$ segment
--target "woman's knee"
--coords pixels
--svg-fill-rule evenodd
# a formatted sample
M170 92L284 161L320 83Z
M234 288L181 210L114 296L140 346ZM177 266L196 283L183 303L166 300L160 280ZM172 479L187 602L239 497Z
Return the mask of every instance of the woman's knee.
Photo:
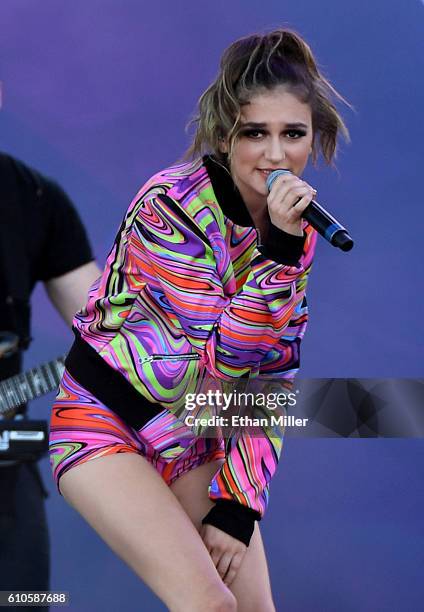
M237 612L237 603L235 597L231 595L231 597L227 595L224 601L218 602L217 603L212 609L211 607L211 612Z
M169 602L171 612L197 612L200 610L203 612L237 612L237 601L235 597L227 587L222 582L219 584L211 584L207 589L202 589L202 593L193 591L193 596L189 598L185 597L183 601L179 601Z
M276 612L276 608L272 600L273 599L263 599L258 600L252 599L249 603L237 606L237 612Z
M205 612L237 612L237 603L236 599L232 593L227 589L224 591L223 589L217 593L209 597L207 601L202 605L202 610Z

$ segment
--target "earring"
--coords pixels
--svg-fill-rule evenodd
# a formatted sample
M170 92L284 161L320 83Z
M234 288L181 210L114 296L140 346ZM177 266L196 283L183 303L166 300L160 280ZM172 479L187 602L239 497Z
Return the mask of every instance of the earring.
M226 154L228 152L227 149L227 144L224 137L218 137L219 147L219 149L222 154Z

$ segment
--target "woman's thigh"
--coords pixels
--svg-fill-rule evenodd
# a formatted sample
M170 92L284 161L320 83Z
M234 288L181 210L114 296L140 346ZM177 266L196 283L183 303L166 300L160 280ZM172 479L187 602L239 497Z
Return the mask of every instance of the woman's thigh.
M256 523L255 530L239 571L230 588L237 600L237 612L274 612L275 608L272 598L269 576L265 553L258 523ZM201 466L185 474L172 484L170 488L181 504L197 530L200 528L202 519L213 505L208 496L208 485L222 464L222 461L216 461Z
M232 609L232 596L221 580L195 528L173 493L153 467L144 458L134 453L120 453L99 458L77 465L62 475L59 488L67 500L91 525L114 551L127 563L172 611L196 611L202 609L208 610L207 602L217 598L228 606L222 609Z
M247 551L237 575L230 587L237 600L238 605L237 612L275 612L276 608L273 602L266 556L258 523L256 523L254 532Z

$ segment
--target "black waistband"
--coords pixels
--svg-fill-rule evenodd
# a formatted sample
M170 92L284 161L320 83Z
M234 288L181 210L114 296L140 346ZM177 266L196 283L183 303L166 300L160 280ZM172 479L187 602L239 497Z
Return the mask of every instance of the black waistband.
M65 367L73 378L100 401L113 411L130 426L138 430L156 415L163 411L164 407L159 404L152 403L142 396L120 373L109 366L88 343L83 340L74 328L75 340L65 361Z

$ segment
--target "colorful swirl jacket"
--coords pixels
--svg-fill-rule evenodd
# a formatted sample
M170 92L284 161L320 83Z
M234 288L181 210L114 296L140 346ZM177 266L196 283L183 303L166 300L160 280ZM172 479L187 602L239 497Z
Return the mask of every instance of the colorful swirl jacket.
M132 202L118 232L102 275L91 289L86 307L76 315L74 322L76 340L68 358L67 367L72 375L134 427L139 428L165 407L176 413L182 406L187 393L197 388L197 381L205 377L230 382L245 377L262 376L293 380L299 366L299 347L307 325L306 285L316 241L316 232L304 221L304 237L289 235L271 225L266 241L262 244L245 205L227 170L210 156L195 161L173 166L153 176L142 188ZM243 431L227 441L225 462L211 482L209 493L217 508L206 521L235 534L238 528L229 524L262 517L267 505L269 484L278 463L282 440L270 435L252 436Z

